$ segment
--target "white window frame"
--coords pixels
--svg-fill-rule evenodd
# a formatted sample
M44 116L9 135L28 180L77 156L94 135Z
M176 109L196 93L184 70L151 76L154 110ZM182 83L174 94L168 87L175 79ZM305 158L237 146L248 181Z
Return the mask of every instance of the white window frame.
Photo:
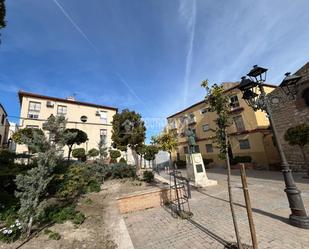
M100 119L101 123L106 124L107 124L107 111L100 110L99 112L100 114ZM104 114L104 115L101 114L105 113Z
M67 112L67 106L63 105L58 105L57 108L57 115L61 115L66 116Z
M107 129L100 129L100 141L103 140L103 136L105 138L105 142L106 142L107 134Z
M206 107L201 109L200 110L200 114L203 115L204 115L208 112Z
M33 119L37 119L39 118L39 114L41 109L41 102L30 101L29 103L28 112L28 118Z
M237 94L233 95L232 95L229 97L231 105L231 109L235 109L240 107L239 99L237 95ZM235 98L238 100L236 101L232 101L232 99L233 99Z
M202 125L203 132L206 132L210 130L209 124L206 124ZM207 129L204 128L207 127Z

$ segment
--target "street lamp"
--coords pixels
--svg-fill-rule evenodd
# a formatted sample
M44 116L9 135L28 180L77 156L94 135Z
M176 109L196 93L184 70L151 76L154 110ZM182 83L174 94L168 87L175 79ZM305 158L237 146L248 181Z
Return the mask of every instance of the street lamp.
M271 111L271 105L273 102L266 93L263 85L266 79L266 73L268 69L256 66L247 74L248 78L246 76L242 77L241 81L238 88L243 92L243 98L254 111L259 110L265 111L267 113L276 143L280 154L282 166L282 171L286 187L285 190L291 211L289 218L291 224L301 228L309 229L309 218L306 213L302 198L301 193L296 186L290 167L288 163L281 144L278 138L278 133L275 126ZM285 78L279 86L286 95L293 98L297 92L297 87L296 83L302 78L299 76L287 73Z

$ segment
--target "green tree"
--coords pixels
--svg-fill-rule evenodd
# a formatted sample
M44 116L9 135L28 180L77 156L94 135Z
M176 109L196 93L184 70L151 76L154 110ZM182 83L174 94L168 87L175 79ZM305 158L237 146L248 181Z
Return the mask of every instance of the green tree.
M24 224L27 224L26 230L29 237L33 225L44 210L46 202L47 194L46 189L52 178L52 171L62 158L61 145L56 143L57 139L51 139L56 137L61 134L65 125L65 120L60 118L50 118L44 123L43 127L49 134L49 140L44 136L39 136L35 133L30 133L34 135L29 141L27 140L29 148L36 148L38 166L29 170L24 174L17 175L15 181L17 188L15 195L18 199L19 197L20 205L19 213L22 218Z
M120 113L115 114L113 118L112 125L113 125L112 134L113 146L118 149L122 151L127 151L127 147L130 147L132 151L132 154L134 158L138 175L140 172L140 167L136 150L137 147L144 143L145 137L146 128L141 118L141 115L133 111L129 111L127 108Z
M68 163L70 160L70 158L73 146L76 144L79 145L86 142L88 140L88 136L87 135L84 131L77 129L72 128L70 129L65 129L62 141L64 144L68 146Z
M150 164L150 160L151 161L155 160L156 156L158 153L159 152L159 148L157 146L153 145L147 145L146 147L146 151L144 157L144 159L148 161Z
M86 155L85 149L83 148L75 148L77 149L73 149L72 154L73 157L78 159L80 161L85 161Z
M99 150L98 150L94 148L93 148L88 151L88 155L93 158L93 159L99 155Z
M105 136L101 138L98 144L99 156L100 154L100 159L105 159L108 155L107 149L108 149L106 145L106 138Z
M118 159L121 155L121 152L118 150L110 150L109 153L111 158L111 162L114 163L118 162L117 161L117 157Z
M285 133L284 138L289 144L295 146L299 146L300 149L303 156L304 161L307 167L307 175L309 178L309 164L308 160L306 156L305 147L308 143L309 145L309 125L307 124L301 124L294 127L289 128Z
M223 87L216 84L209 88L208 80L204 80L201 85L206 91L206 95L205 99L209 106L209 110L216 113L217 117L215 121L216 124L215 137L216 142L220 150L220 154L219 155L221 159L225 159L226 161L228 172L228 178L227 176L228 186L229 200L234 226L236 236L237 240L238 248L242 248L235 211L234 212L233 196L231 188L231 170L229 157L228 152L228 137L227 128L231 125L231 121L229 119L230 104L228 96L226 95Z
M152 143L158 147L161 150L165 151L169 153L169 159L170 169L172 166L172 155L173 151L177 148L178 144L177 139L173 133L169 132L165 132L156 137L152 137Z

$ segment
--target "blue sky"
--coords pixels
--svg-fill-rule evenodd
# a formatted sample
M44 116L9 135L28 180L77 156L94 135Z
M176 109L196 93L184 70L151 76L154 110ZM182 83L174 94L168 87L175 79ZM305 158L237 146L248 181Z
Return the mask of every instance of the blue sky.
M0 60L0 101L5 107L10 116L19 116L19 106L17 93L19 89L60 97L64 97L75 94L78 100L91 102L135 110L151 123L147 132L148 137L159 132L166 117L194 103L203 99L204 93L200 86L200 81L206 78L211 82L238 81L255 63L269 68L268 82L278 84L286 71L294 72L309 60L309 14L309 0L215 0L60 0L7 0L7 28L1 31Z

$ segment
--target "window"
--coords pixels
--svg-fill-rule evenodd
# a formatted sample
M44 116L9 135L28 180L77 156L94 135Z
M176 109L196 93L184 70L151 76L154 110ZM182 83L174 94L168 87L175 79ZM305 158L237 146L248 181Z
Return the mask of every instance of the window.
M60 115L65 116L67 113L67 106L58 105L57 108L57 115Z
M213 152L213 145L211 144L206 144L206 152L211 153Z
M28 118L33 119L38 119L40 111L41 105L41 103L39 102L31 102L33 101L29 102L28 117Z
M107 134L107 130L105 129L101 129L100 132L100 141L106 140Z
M236 108L240 106L239 101L237 95L232 95L234 96L230 96L230 102L232 109Z
M195 153L200 153L199 145L195 145Z
M187 154L188 154L188 146L184 146L183 149L184 149L184 153Z
M200 108L200 112L203 116L204 115L207 113L207 108L202 108L201 110Z
M107 112L105 111L100 111L100 117L101 123L106 124L107 124Z
M202 126L204 132L209 131L210 127L209 129L209 124L206 124Z
M250 149L250 144L248 139L243 139L245 140L239 140L240 148L241 149Z
M195 116L192 112L191 114L190 112L188 121L189 125L191 123L195 123Z
M5 120L5 116L6 115L2 114L1 123L3 125Z
M26 128L35 129L39 129L39 126L37 125L27 125Z
M196 129L192 129L192 131L196 137Z
M242 116L240 115L238 116L237 116L233 118L236 128L237 132L241 132L245 130L245 128Z

